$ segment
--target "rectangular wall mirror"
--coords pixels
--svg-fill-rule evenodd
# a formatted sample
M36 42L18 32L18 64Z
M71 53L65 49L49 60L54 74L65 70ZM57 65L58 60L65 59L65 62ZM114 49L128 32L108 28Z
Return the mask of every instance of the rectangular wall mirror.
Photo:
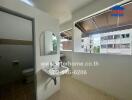
M44 31L46 32L42 32L40 36L40 56L48 55L52 55L57 54L57 48L58 50L57 44L58 46L57 42L58 44L58 39L55 33L48 31Z

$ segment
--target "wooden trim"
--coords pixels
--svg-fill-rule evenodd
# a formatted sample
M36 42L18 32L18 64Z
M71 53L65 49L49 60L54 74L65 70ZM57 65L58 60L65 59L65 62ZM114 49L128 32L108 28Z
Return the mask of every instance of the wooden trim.
M81 22L79 22L75 24L75 28L76 27L82 31L84 33L86 33L86 31L82 25L81 26Z
M20 40L7 39L0 39L0 45L32 45L33 44L32 41Z
M117 27L113 26L100 28L98 30L90 31L84 34L83 32L82 37L86 37L90 35L88 34L93 34L104 33L108 32L117 31L128 29L131 29L132 28L132 24L127 24L129 25L122 25Z

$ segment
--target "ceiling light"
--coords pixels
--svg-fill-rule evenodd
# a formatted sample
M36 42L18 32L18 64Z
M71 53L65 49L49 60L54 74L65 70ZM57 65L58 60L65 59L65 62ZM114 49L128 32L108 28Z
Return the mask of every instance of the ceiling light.
M33 2L31 1L33 0L20 0L30 6L34 6Z

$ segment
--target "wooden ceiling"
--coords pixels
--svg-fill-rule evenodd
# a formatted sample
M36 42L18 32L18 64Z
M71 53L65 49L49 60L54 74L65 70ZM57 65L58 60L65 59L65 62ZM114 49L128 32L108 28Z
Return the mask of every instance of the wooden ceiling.
M61 37L69 40L72 40L72 33L73 33L72 29L65 31L61 33L60 34Z
M111 10L107 11L102 14L92 17L76 23L75 26L81 30L83 34L88 33L94 31L99 30L103 28L109 27L113 27L113 26L115 27L123 25L132 24L132 3L129 4L124 6L125 8L124 12L124 16L122 17L117 18L119 17L113 17L111 16L112 12Z

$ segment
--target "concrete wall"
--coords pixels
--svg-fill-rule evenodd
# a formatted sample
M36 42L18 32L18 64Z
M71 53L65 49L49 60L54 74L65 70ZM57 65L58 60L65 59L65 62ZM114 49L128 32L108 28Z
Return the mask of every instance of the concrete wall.
M96 88L101 90L118 98L120 99L118 100L132 100L132 91L131 93L132 87L132 77L131 79L132 73L132 60L131 62L132 57L131 56L113 55L107 54L109 55L101 54L96 54L78 53L73 53L73 57L72 60L73 62L92 63L92 64L85 66L72 67L73 70L79 69L80 70L87 70L87 75L73 75L74 78L79 80ZM98 61L96 62L98 62L97 66L94 66L94 62Z
M81 47L81 36L82 38L81 34L82 34L81 30L80 30L76 27L74 27L74 32L72 36L74 37L72 37L73 39L73 46L72 50L75 52L83 52L83 49Z
M18 0L0 0L0 6L2 6L9 9L20 13L31 17L35 19L35 60L36 66L35 64L36 69L37 81L37 100L44 100L46 99L54 93L59 90L60 86L60 80L58 77L57 81L57 85L55 86L52 79L51 81L50 78L50 77L44 74L41 70L42 66L41 67L41 63L43 63L51 61L59 61L59 48L58 49L58 53L57 55L47 56L40 56L39 38L41 32L46 30L51 31L58 35L59 29L59 25L58 21L51 17L45 13L35 8L29 6L23 3ZM59 46L59 44L57 45Z

